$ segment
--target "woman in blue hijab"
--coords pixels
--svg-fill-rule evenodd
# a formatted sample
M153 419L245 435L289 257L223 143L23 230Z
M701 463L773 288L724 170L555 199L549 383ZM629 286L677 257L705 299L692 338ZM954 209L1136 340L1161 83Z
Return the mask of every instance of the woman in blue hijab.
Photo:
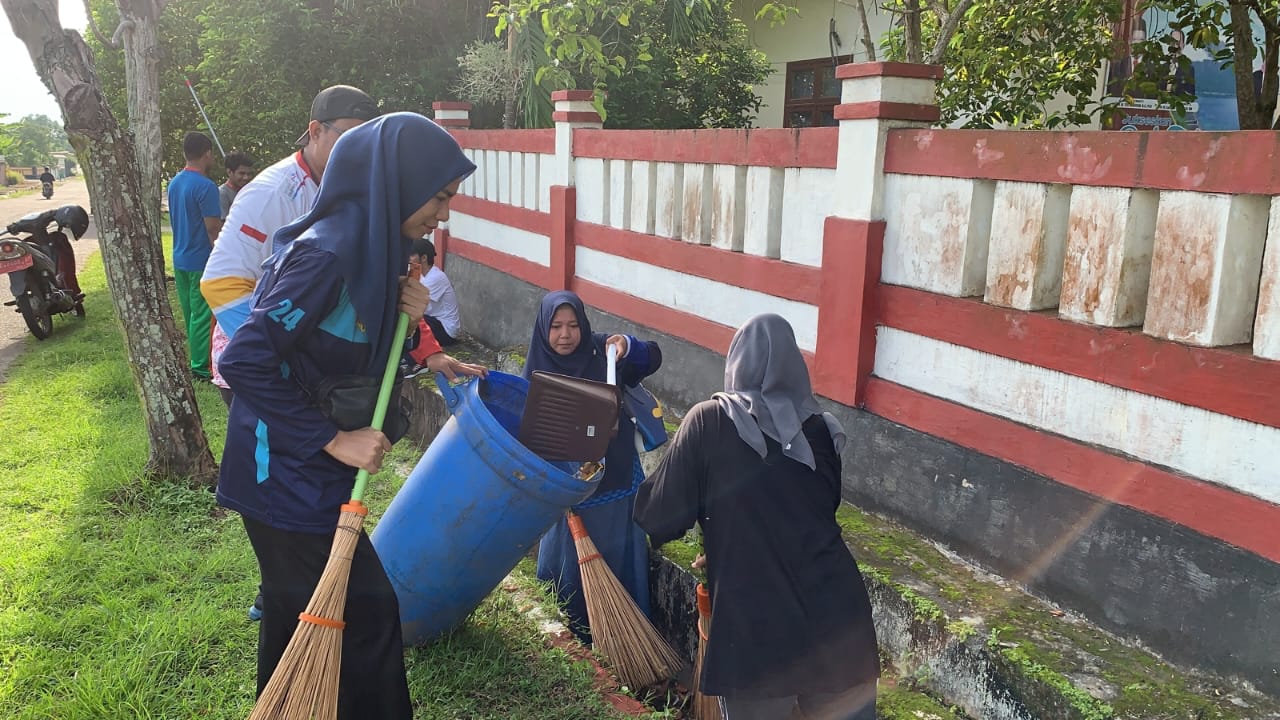
M607 370L606 347L615 346L618 352L617 382L633 387L660 368L663 356L656 342L643 342L631 336L593 333L582 302L572 291L555 291L543 298L529 347L524 376L528 379L535 370L605 382ZM594 494L575 509L607 564L643 611L648 614L648 544L644 533L632 519L634 496L643 476L636 447L634 427L625 413L619 422L620 434L611 442L606 456L605 475ZM542 539L538 551L537 577L552 583L569 617L571 629L585 642L590 643L590 633L576 549L563 517Z
M345 132L334 146L314 209L278 233L276 251L256 291L254 310L225 350L219 369L236 396L231 408L217 494L219 504L240 514L261 568L263 609L258 648L258 692L266 686L326 565L341 505L349 498L359 467L375 474L392 442L371 427L345 431L315 402L326 382L338 378L380 378L389 356L398 311L420 318L429 298L420 282L403 282L411 244L448 218L449 204L461 181L475 169L446 131L420 115L396 112ZM352 562L340 676L338 717L410 720L412 713L405 675L398 606L394 591L367 536L362 533ZM451 370L483 375L483 369L451 361Z

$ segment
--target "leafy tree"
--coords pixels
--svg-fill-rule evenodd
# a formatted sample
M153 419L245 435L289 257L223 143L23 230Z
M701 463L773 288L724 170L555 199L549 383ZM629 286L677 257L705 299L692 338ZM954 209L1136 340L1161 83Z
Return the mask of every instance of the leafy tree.
M631 64L609 83L605 107L608 127L661 129L750 127L762 101L753 89L773 72L766 56L752 44L747 26L732 13L732 3L695 4L686 24L681 3L672 2L665 5L640 8L636 21L650 30L649 61Z
M57 151L71 151L64 129L55 120L43 115L30 115L17 122L0 126L0 154L4 155L11 166L41 166L51 164L51 153Z
M525 73L517 91L526 126L550 125L550 92L564 88L595 88L596 104L609 127L746 127L761 102L752 89L772 72L765 57L752 45L745 25L734 16L732 0L587 0L570 4L544 0L514 0L507 4L496 2L490 14L497 19L497 34L506 33L511 62ZM779 23L796 8L783 3L765 2L756 16Z
M165 149L164 168L167 175L181 168L181 139L185 132L204 127L184 80L191 81L225 150L241 149L268 163L292 151L294 140L305 127L314 95L328 85L343 83L359 86L379 101L383 110L429 111L433 100L446 98L457 75L457 57L467 42L490 32L486 0L381 0L345 3L322 0L170 0L160 23L162 129ZM115 107L124 102L123 65L109 56L103 64L104 86ZM112 23L112 0L90 0L103 25Z
M159 228L162 144L159 91L161 57L158 48L158 26L168 0L114 0L116 19L115 30L109 38L101 31L89 1L85 0L90 27L104 50L121 51L128 118L142 182L142 201L154 227Z
M501 106L503 110L503 128L510 129L517 127L518 101L526 83L528 74L525 64L515 55L514 36L508 32L508 41L505 45L496 41L478 40L468 45L463 55L458 58L459 76L452 90L460 98L472 103L474 112L476 106Z
M1224 69L1232 69L1240 129L1267 129L1280 128L1275 119L1280 87L1280 0L1150 0L1142 4L1142 9L1164 11L1169 17L1167 28L1134 45L1134 53L1143 59L1138 65L1145 70L1131 79L1125 91L1166 102L1181 111L1192 98L1175 80L1177 75L1192 76L1193 70L1175 33L1184 38L1188 46L1206 51ZM1254 72L1255 62L1261 59L1260 72Z
M923 9L917 0L890 0L886 6L901 19L881 40L888 59L942 63L946 71L938 93L944 123L958 122L969 128L1002 125L1029 128L1051 128L1090 122L1095 114L1108 110L1095 97L1099 71L1112 54L1111 27L1122 11L1122 0L1025 0L1016 4L994 0L936 0ZM1064 109L1052 107L1064 98L1068 101Z

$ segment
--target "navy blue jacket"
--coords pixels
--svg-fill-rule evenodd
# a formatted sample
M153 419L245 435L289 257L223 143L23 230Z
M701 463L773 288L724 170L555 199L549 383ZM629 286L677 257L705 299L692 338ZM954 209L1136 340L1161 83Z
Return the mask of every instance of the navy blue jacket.
M236 396L231 408L217 494L219 504L257 521L285 530L318 533L332 533L342 504L349 499L357 470L334 459L323 450L339 429L314 406L309 394L327 377L360 373L367 365L371 345L349 299L335 254L306 245L294 245L263 280L262 293L245 324L238 330L221 358L219 370Z

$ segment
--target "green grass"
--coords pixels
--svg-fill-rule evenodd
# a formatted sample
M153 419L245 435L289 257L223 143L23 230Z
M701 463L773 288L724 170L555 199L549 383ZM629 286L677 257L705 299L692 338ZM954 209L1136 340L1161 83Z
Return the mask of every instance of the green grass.
M210 491L140 478L148 446L139 404L100 264L94 261L82 275L88 318L57 317L52 339L29 344L0 391L0 538L0 718L221 718L243 720L252 706L257 628L244 617L257 585L256 563L237 516L217 509ZM408 673L418 718L614 718L594 690L588 670L561 652L549 650L509 597L497 591L462 629L432 646L408 651ZM398 446L387 469L372 480L368 498L376 512L384 508L403 479L393 471L415 461L414 450ZM221 451L226 412L211 385L196 387L206 429L217 456Z
M35 194L41 189L38 187L10 191L6 193L0 194L0 200L24 197Z

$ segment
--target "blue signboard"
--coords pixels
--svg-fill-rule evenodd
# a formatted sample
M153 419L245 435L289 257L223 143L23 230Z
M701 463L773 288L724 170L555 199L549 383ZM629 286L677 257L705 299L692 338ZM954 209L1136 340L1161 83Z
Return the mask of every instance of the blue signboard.
M1186 116L1175 118L1167 107L1159 108L1154 101L1137 98L1120 103L1121 116L1110 127L1124 130L1193 129L1220 131L1239 129L1234 72L1213 58L1211 49L1199 49L1183 45L1183 54L1191 62L1191 73L1173 72L1173 89L1184 91L1195 96ZM1120 51L1111 62L1108 71L1106 96L1110 99L1123 98L1126 82L1139 68L1141 60L1133 55L1132 45L1152 37L1169 34L1169 13L1153 9L1140 9L1141 0L1125 0L1126 7L1122 20L1112 28ZM1262 47L1263 32L1255 17L1255 46ZM1261 56L1254 60L1255 81L1260 82ZM1172 37L1175 42L1183 42L1179 32L1173 30Z

